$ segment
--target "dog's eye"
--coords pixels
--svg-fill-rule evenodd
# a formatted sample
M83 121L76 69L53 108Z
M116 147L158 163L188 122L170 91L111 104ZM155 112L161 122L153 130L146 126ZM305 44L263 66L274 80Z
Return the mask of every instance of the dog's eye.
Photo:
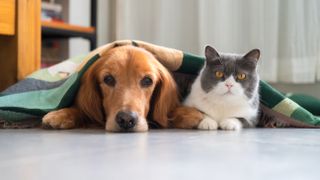
M112 75L107 75L106 77L105 75L104 81L107 85L111 86L115 86L116 82L116 81Z
M146 77L143 78L140 83L142 87L147 87L151 85L152 85L153 82L151 78L146 76Z

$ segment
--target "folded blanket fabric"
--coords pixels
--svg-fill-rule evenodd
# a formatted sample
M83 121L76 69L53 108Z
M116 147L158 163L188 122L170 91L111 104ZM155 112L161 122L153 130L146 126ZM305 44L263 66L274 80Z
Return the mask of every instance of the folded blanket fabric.
M113 42L98 48L86 56L73 58L51 67L37 71L32 74L25 79L10 87L6 90L0 93L0 128L25 128L37 126L41 123L41 117L50 111L70 106L71 105L79 87L81 78L84 73L93 63L106 54L106 52L115 47L127 45L137 46L145 49L150 52L167 68L173 72L177 72L196 75L204 64L204 58L174 49L159 46L141 41L122 40ZM292 100L288 98L270 86L267 82L260 81L261 107L261 114L259 122L259 126L264 127L320 127L320 118L315 116ZM312 104L304 103L304 105L312 106Z
M307 110L313 114L317 116L320 116L320 100L316 98L305 94L295 93L287 93L286 96L287 97L294 101L298 104L303 107Z

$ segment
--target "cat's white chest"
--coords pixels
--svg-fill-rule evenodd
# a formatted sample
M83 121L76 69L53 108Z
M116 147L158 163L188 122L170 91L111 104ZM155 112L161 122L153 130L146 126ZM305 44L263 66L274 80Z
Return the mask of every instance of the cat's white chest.
M219 122L227 118L240 117L248 119L254 114L256 110L251 107L246 97L242 96L230 97L230 98L217 95L213 93L207 93L202 90L199 79L195 81L192 87L192 91L186 99L184 103L185 105L195 107L209 116L213 119Z

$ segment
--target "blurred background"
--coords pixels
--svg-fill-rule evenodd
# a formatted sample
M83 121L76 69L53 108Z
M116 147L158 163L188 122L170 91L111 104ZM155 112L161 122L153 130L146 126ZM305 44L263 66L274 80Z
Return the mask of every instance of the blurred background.
M209 44L213 46L220 52L245 53L254 48L259 48L262 53L259 70L262 79L267 81L277 88L284 92L298 92L312 95L320 98L320 0L314 0L198 0L72 0L41 0L41 23L42 27L41 42L41 67L48 67L65 59L87 53L93 48L120 39L137 39L164 46L175 48L198 55L203 55L205 46ZM65 24L68 28L74 26L79 30L66 32L55 27L58 23Z
M98 45L118 39L138 39L202 55L204 54L204 47L209 44L215 47L218 51L225 52L244 53L254 48L261 48L260 74L262 79L272 83L278 88L285 92L301 92L320 97L320 86L318 82L320 78L320 0L199 0L133 0L123 0L105 1L101 0L98 9Z

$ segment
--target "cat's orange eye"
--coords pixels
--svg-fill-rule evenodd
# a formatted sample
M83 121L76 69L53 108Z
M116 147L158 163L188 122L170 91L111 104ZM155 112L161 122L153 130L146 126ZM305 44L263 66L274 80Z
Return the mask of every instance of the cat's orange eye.
M218 78L222 78L224 75L224 73L220 71L216 71L215 74L216 77Z
M238 73L240 74L237 74L237 79L242 80L244 80L246 78L246 74L242 73Z

